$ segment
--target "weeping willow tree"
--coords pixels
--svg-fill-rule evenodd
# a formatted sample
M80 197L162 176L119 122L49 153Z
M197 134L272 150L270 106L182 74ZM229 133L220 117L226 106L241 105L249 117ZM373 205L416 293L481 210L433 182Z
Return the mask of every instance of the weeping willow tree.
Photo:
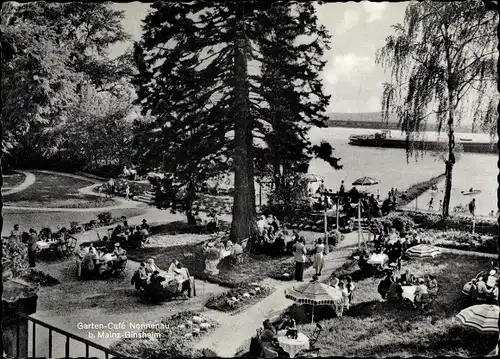
M498 100L496 89L496 72L497 40L496 35L497 13L486 9L482 2L470 0L455 2L435 2L431 1L413 2L408 5L403 22L393 26L394 34L387 38L383 47L376 52L376 64L390 70L391 82L383 84L382 105L383 118L387 119L390 113L397 113L401 129L406 135L408 157L422 150L419 144L430 117L436 118L438 134L446 130L447 138L447 155L445 159L446 182L442 213L445 218L449 215L453 168L456 161L455 127L461 122L464 114L472 113L472 124L488 127L492 133L496 128L496 107Z

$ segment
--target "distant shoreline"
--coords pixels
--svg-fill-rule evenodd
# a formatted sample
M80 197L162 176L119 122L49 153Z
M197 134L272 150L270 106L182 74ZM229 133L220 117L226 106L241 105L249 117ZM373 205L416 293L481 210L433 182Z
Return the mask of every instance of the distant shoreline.
M354 128L359 128L381 130L401 130L397 123L384 123L380 121L354 121L332 120L328 120L327 123L328 127ZM474 133L470 127L465 127L461 126L454 129L458 133L468 133L487 134L486 132L480 131L475 131ZM427 127L427 131L435 131L436 129L431 126Z

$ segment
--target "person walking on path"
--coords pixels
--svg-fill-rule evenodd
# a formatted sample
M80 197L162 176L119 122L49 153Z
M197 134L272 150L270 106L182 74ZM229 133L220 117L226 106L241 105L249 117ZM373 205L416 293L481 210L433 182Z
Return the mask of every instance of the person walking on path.
M125 193L125 198L126 200L130 200L130 187L128 183L126 184Z
M322 242L321 238L317 240L317 245L316 243L315 250L314 261L313 266L316 272L316 276L321 276L321 272L323 268L324 264L324 254L325 246Z
M306 254L305 241L304 237L301 237L297 243L293 246L296 264L295 275L295 280L300 282L303 281L304 266L306 258Z
M37 240L38 242L38 236L35 230L31 228L29 231L29 237L27 245L29 266L33 269L36 265L35 259Z
M428 205L428 211L432 211L433 209L434 198L432 197L429 202Z
M475 216L475 211L476 207L475 198L473 198L471 202L470 202L468 206L469 208L469 210L473 217Z

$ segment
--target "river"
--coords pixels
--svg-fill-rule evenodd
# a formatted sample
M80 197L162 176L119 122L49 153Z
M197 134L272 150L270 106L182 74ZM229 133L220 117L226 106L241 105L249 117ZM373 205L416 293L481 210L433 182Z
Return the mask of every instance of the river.
M429 153L417 158L410 158L407 163L406 150L400 149L352 146L348 144L348 137L353 134L368 134L380 132L376 130L331 127L324 129L312 129L309 135L313 144L318 144L323 140L329 142L335 149L334 153L336 157L340 157L343 169L335 170L322 160L315 159L310 163L309 173L320 175L324 177L326 186L336 191L341 180L345 181L346 189L350 188L353 181L365 175L379 179L381 184L372 187L370 191L379 192L384 199L391 188L405 190L413 184L427 180L444 172L445 166L443 161ZM497 176L499 172L497 167L498 155L489 154L462 153L454 167L452 196L450 206L450 211L459 204L466 205L472 198L476 198L476 210L479 215L488 215L491 210L497 210ZM439 202L444 196L444 180L438 186L440 191L434 195L434 210L438 210ZM457 133L456 138L463 137L472 138L476 140L485 140L489 136L482 134L462 134ZM431 193L425 193L418 201L418 207L427 209L427 204L431 197ZM472 196L465 196L460 193L471 188L482 190L479 194ZM429 132L426 137L430 139L437 137L435 133ZM393 135L400 135L400 131L392 131ZM415 208L415 203L410 203L410 207Z

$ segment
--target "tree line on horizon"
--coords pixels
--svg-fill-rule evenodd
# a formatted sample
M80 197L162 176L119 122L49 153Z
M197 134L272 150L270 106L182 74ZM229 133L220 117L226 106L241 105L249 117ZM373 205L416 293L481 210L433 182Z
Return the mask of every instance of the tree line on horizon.
M180 190L188 210L200 184L222 173L234 173L234 203L231 239L255 238L255 179L266 179L273 182L276 193L290 193L298 174L307 172L312 157L324 159L334 170L342 167L331 146L326 142L314 147L307 136L310 127L327 127L329 119L325 112L332 98L326 95L319 75L326 64L322 57L330 47L330 33L318 21L316 4L305 2L268 2L254 1L219 3L204 1L175 3L156 1L144 20L142 36L123 56L111 60L107 53L110 45L131 39L122 27L123 11L115 11L106 3L63 3L31 2L18 7L8 3L2 4L2 81L3 165L31 167L37 166L97 172L136 163L143 171L161 167L168 175L163 186L174 196ZM384 86L382 109L385 120L392 112L398 117L400 128L407 134L408 156L415 152L412 144L431 112L437 115L439 128L449 135L448 156L445 163L447 176L443 215L448 216L455 151L454 132L459 121L460 110L470 92L478 92L474 122L486 128L494 128L494 98L486 96L496 77L495 42L496 13L486 10L481 1L469 0L455 3L418 2L409 4L403 23L392 26L395 34L388 37L385 45L377 54L377 63L391 72L391 81Z

